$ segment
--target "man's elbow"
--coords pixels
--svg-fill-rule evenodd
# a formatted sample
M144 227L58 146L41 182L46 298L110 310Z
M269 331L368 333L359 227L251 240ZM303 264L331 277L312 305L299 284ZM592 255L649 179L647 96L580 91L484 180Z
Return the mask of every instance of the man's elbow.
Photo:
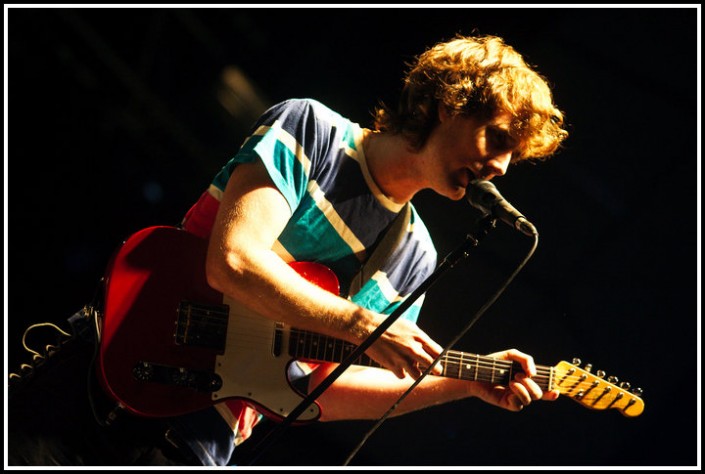
M206 261L205 269L206 275L206 280L209 286L222 293L227 293L227 288L232 288L232 284L244 278L245 270L245 264L242 258L236 254L231 252L225 255L218 253L209 252Z

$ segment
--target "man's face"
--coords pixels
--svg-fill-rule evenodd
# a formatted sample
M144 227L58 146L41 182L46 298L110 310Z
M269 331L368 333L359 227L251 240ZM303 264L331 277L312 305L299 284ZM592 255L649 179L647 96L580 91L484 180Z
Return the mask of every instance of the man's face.
M496 176L501 176L505 174L514 152L519 145L518 141L509 134L511 116L506 112L487 119L483 119L458 115L451 116L442 109L439 115L441 121L429 138L425 148L429 154L431 188L440 194L455 200L464 198L466 188L473 179L481 179L490 180Z

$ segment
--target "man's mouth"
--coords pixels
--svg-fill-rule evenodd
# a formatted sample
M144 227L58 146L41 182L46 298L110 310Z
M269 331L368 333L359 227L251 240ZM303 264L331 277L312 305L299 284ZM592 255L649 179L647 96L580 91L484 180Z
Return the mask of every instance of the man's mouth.
M467 187L473 180L477 179L477 177L473 171L468 168L467 170L466 168L467 180L465 186L467 189Z

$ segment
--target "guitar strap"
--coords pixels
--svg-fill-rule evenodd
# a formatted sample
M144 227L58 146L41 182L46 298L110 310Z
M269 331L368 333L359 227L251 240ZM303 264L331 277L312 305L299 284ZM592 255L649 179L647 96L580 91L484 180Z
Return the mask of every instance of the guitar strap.
M362 287L381 267L401 241L407 230L411 214L410 202L407 202L395 218L388 228L384 236L367 260L353 278L348 293L349 296L356 294Z

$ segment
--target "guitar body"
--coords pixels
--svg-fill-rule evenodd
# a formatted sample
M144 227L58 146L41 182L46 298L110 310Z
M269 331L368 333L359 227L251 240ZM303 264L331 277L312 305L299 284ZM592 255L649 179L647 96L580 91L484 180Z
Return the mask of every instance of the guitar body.
M288 366L295 359L313 362L341 362L354 352L355 346L348 342L301 330L273 321L240 306L209 286L205 276L207 241L175 227L158 226L144 229L130 236L118 250L109 264L105 277L105 291L97 369L98 377L106 392L130 413L147 417L169 417L197 411L227 400L243 400L271 418L281 420L294 410L304 397L292 387L287 376ZM616 379L603 377L602 370L593 376L588 367L581 369L574 364L562 362L554 367L537 366L535 380L543 390L556 389L588 408L599 410L616 409L626 416L638 416L645 408L638 389L629 392L626 384L615 385ZM442 360L443 376L506 385L513 379L515 367L512 362L458 351L448 351ZM294 262L289 265L307 280L334 294L339 294L338 279L330 269L317 263ZM315 421L321 416L320 407L314 402L297 418L296 423ZM380 366L364 354L353 361L355 365Z
M303 398L290 387L286 374L291 358L287 353L289 332L272 321L231 304L207 284L205 273L206 240L170 226L145 228L129 237L113 257L106 273L102 331L97 369L101 383L107 393L133 414L151 417L167 417L196 411L228 399L245 399L270 417L285 417ZM331 291L337 291L337 277L323 265L294 263L295 269L311 281ZM296 421L313 421L320 416L319 407L314 403Z

